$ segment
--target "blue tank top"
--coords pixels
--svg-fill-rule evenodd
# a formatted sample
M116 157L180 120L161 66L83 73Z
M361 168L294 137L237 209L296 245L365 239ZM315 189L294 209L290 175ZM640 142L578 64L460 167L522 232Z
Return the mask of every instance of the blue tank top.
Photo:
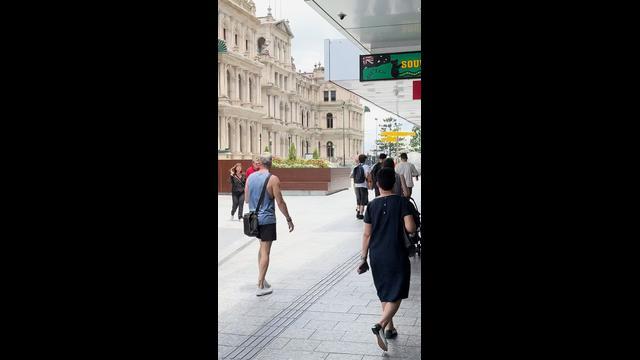
M255 172L248 178L249 186L249 207L250 211L255 211L265 181L269 173L263 173ZM267 190L265 190L265 194L260 208L258 212L258 225L276 224L275 209L275 201L270 196Z

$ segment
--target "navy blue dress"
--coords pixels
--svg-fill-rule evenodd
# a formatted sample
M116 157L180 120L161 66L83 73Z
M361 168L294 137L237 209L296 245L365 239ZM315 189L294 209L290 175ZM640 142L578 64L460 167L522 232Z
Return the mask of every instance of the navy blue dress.
M369 203L364 216L364 222L372 225L372 229L369 244L370 267L379 299L383 302L394 302L398 300L408 298L411 269L407 251L404 245L404 216L411 214L407 200L397 195L378 197Z

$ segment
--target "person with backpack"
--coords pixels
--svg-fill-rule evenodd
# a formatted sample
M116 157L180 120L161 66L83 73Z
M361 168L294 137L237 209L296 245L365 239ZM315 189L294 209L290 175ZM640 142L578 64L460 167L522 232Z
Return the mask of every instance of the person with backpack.
M360 264L357 269L359 274L368 271L367 254L370 261L373 280L382 309L381 319L370 328L376 337L378 346L384 351L388 350L387 339L394 339L398 333L393 322L393 318L400 306L402 300L408 298L410 283L411 267L409 259L409 253L404 241L406 233L416 233L416 225L410 205L406 198L394 194L392 190L397 178L393 168L385 167L378 172L378 184L382 195L372 200L367 208L364 218L364 232L363 232Z
M370 171L369 166L365 164L367 156L362 154L358 156L358 164L353 168L349 178L353 178L356 197L357 208L357 212L356 219L364 219L364 208L368 203L368 195L367 178Z
M372 185L376 198L380 195L379 189L377 185L377 181L376 177L377 173L382 167L383 162L387 157L387 155L383 153L382 152L379 156L379 160L378 161L372 168L370 174L368 178L368 181L372 183Z

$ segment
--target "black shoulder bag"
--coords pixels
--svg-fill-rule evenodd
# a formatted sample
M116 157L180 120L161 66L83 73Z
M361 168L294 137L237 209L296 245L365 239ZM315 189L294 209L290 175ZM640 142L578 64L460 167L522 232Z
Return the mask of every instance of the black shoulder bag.
M244 214L243 218L244 228L244 234L251 237L255 237L259 235L258 228L258 213L265 195L266 190L268 182L272 174L269 174L266 179L263 186L262 191L260 196L255 210L248 213Z

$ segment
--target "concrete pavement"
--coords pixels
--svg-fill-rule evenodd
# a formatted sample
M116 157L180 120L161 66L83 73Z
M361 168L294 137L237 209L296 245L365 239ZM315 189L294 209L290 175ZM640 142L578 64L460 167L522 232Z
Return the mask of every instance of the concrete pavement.
M360 275L355 272L362 236L363 222L355 218L355 195L351 189L328 196L293 196L285 198L296 228L289 234L282 216L278 213L278 238L272 246L271 262L267 277L274 290L273 294L262 297L256 297L258 239L243 236L241 222L229 221L231 202L231 196L220 196L218 206L219 216L218 319L218 359L372 359L380 357L383 353L376 345L370 327L380 316L380 304L375 291L370 272ZM395 319L399 336L390 342L390 351L386 354L393 358L420 359L420 303L420 259L412 259L412 278L410 298L404 301ZM413 190L419 207L420 181Z

